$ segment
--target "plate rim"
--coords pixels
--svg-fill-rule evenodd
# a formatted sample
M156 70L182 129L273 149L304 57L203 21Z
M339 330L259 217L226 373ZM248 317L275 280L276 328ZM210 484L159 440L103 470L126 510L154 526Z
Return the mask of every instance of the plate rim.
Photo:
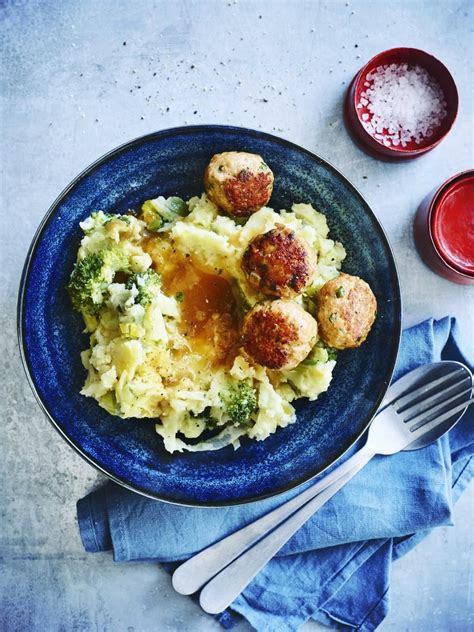
M384 228L364 197L351 181L338 169L328 161L315 153L291 141L260 130L236 126L213 124L202 124L198 125L180 126L154 131L125 142L108 151L84 168L57 196L44 215L33 237L27 252L20 280L17 303L17 339L22 365L31 389L41 409L52 425L69 446L90 465L116 483L129 490L151 499L180 506L211 508L237 506L272 498L295 489L319 476L343 457L365 433L380 405L391 382L399 352L403 309L399 274L393 250ZM360 200L373 221L390 255L390 271L397 293L393 300L397 311L396 338L389 367L377 400L365 420L363 428L346 448L324 467L308 474L266 493L233 500L183 502L158 493L154 493L119 477L102 466L80 448L54 418L43 401L36 387L27 352L24 333L25 297L32 260L41 237L63 200L74 187L99 166L125 150L149 141L172 136L203 132L207 131L230 132L234 134L244 133L251 136L273 142L304 153L340 177Z

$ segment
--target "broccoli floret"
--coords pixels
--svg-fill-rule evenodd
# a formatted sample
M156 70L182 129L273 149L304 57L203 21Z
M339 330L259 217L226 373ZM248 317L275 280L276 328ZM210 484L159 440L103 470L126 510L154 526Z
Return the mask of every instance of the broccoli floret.
M107 288L113 281L115 274L120 271L126 272L130 271L128 258L123 252L116 248L110 248L86 256L75 264L69 283L67 287L71 300L75 309L90 315L96 314L102 305Z
M234 424L244 426L249 424L250 418L257 406L257 394L255 389L251 386L249 382L237 382L235 383L229 383L228 387L223 391L219 395L224 409Z
M186 216L189 212L187 204L180 198L174 196L167 198L161 196L155 199L145 201L142 206L142 219L146 222L148 230L153 231L157 230L165 224L172 222L181 217Z
M146 272L133 274L127 281L126 286L127 289L131 289L135 285L138 291L138 294L135 299L135 302L144 306L152 302L160 287L160 276L151 269L144 271Z

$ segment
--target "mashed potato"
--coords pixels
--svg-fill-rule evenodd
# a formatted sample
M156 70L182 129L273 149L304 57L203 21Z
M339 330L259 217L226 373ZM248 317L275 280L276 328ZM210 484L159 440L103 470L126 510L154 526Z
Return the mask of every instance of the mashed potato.
M95 398L109 413L125 418L151 418L168 451L217 449L231 443L237 448L242 435L261 441L296 419L291 402L301 396L314 400L329 387L335 362L333 351L317 341L309 356L293 370L270 370L254 362L240 346L240 325L246 312L265 297L249 284L241 267L243 253L253 238L283 224L305 239L317 256L317 270L311 285L293 300L314 314L313 298L325 282L337 276L345 255L343 246L329 238L326 218L309 204L294 204L290 210L275 211L264 206L244 223L219 213L217 207L204 194L185 203L177 198L159 198L144 203L141 219L131 215L110 216L98 211L80 225L84 232L73 277L77 288L89 270L101 268L102 280L93 287L94 294L87 307L81 308L90 338L90 347L81 354L88 375L81 394ZM103 252L113 253L114 268L105 270Z

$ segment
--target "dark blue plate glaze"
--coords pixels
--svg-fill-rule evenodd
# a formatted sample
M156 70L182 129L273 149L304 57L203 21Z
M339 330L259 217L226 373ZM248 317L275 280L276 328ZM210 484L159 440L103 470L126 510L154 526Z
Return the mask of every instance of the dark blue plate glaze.
M34 239L24 269L19 298L19 334L22 357L32 387L42 407L62 436L89 462L117 482L151 497L180 504L218 506L256 500L285 491L315 476L342 455L366 429L389 385L398 349L401 320L400 290L394 260L383 230L363 198L339 172L319 157L285 140L252 130L220 126L197 126L161 131L130 142L99 159L72 182L48 211ZM188 197L203 191L203 170L212 155L229 149L260 153L275 173L275 186L270 205L276 209L289 208L293 202L310 202L327 216L331 236L343 242L348 252L343 271L363 277L371 286L378 300L378 318L367 340L361 348L340 353L330 389L315 402L297 401L297 422L260 442L245 441L237 452L231 447L216 452L167 454L151 420L122 420L108 414L93 400L79 395L85 376L79 353L89 345L79 314L73 313L65 287L74 263L81 235L78 223L95 210L120 211L138 207L143 200L159 195Z

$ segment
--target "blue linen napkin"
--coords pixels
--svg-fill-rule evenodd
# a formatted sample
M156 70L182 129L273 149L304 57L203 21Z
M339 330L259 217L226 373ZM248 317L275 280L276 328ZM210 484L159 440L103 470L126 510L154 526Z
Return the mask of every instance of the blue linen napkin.
M243 615L257 631L267 632L296 630L310 617L339 630L359 629L363 632L375 629L388 613L390 564L415 546L435 526L452 524L452 507L474 474L474 411L472 406L454 429L446 436L422 450L402 453L389 457L376 457L350 482L299 530L218 620L228 630ZM163 562L168 570L175 568L177 563L268 511L302 490L307 484L278 497L246 505L218 509L180 507L150 500L111 483L78 501L77 508L80 532L85 549L89 552L113 550L115 561L152 560ZM394 379L420 365L442 359L460 360L472 367L472 357L464 357L460 350L460 335L453 318L445 318L439 321L431 319L403 332L400 352Z

